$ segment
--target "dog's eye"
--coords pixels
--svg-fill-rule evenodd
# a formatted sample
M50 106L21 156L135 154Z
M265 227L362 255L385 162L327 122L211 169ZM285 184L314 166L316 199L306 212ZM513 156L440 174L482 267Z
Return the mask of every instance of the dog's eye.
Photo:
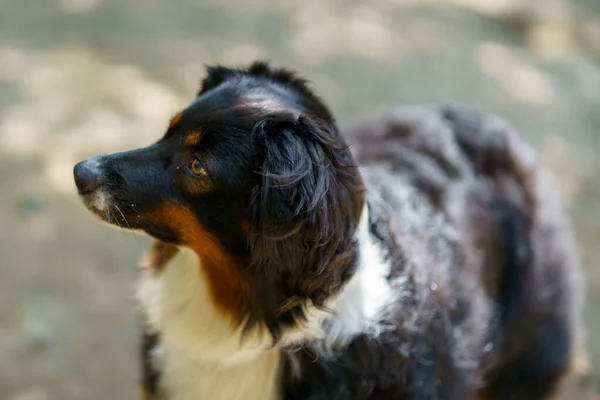
M190 168L193 174L197 176L202 176L206 175L206 173L200 160L196 159L190 164Z

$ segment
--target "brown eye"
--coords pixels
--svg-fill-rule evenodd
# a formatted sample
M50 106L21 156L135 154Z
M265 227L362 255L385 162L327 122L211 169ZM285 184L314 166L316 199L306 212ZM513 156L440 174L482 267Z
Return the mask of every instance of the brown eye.
M206 175L206 173L200 160L196 159L191 163L190 168L193 174L197 176L202 176Z

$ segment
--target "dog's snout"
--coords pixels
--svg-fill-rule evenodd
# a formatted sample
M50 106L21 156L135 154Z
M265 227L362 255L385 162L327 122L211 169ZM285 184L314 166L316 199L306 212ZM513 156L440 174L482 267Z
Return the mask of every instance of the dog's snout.
M95 159L92 159L78 163L74 168L74 177L76 185L80 194L87 194L96 190L101 185L101 171L99 166L99 162Z

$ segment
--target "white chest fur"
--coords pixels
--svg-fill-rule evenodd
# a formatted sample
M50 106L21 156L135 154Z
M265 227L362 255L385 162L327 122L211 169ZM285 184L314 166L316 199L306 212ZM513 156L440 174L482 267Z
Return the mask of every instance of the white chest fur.
M263 336L258 332L249 334L242 339L241 330L232 328L230 321L224 317L213 307L197 256L190 250L183 248L168 263L160 274L150 270L144 271L138 289L138 297L150 328L160 333L161 345L157 357L162 373L161 384L168 394L169 400L255 400L278 400L279 396L277 380L279 371L280 349L271 347L271 340L266 331ZM392 301L392 291L386 277L389 272L389 265L383 261L380 248L372 241L368 232L367 216L365 211L358 234L361 256L357 272L338 296L330 301L327 307L334 311L330 315L307 306L309 321L294 331L284 332L282 344L303 343L312 339L321 339L312 343L323 357L331 355L331 350L346 343L356 334L367 331L374 334L379 330L378 323L386 305ZM320 329L325 318L331 319L325 332Z
M150 327L161 334L161 348L157 350L157 361L162 372L161 384L167 392L170 400L196 400L277 399L276 381L279 365L279 350L269 348L268 335L250 334L242 341L241 330L232 328L230 321L222 316L214 307L201 272L197 256L190 250L183 248L172 258L159 275L149 270L144 272L138 288L138 297Z

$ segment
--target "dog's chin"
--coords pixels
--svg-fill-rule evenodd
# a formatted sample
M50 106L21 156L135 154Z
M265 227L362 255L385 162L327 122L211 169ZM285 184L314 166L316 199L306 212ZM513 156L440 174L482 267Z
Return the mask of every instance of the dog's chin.
M97 190L88 194L80 194L80 198L88 210L96 217L107 225L116 229L152 237L166 243L175 244L179 243L177 235L169 229L144 220L138 213L131 214L129 208L119 204L118 200L114 199L111 195L101 190Z
M99 189L91 193L84 194L80 194L80 197L83 203L90 212L99 219L110 226L119 229L123 229L141 233L144 233L124 214L122 210L111 196L103 190Z

